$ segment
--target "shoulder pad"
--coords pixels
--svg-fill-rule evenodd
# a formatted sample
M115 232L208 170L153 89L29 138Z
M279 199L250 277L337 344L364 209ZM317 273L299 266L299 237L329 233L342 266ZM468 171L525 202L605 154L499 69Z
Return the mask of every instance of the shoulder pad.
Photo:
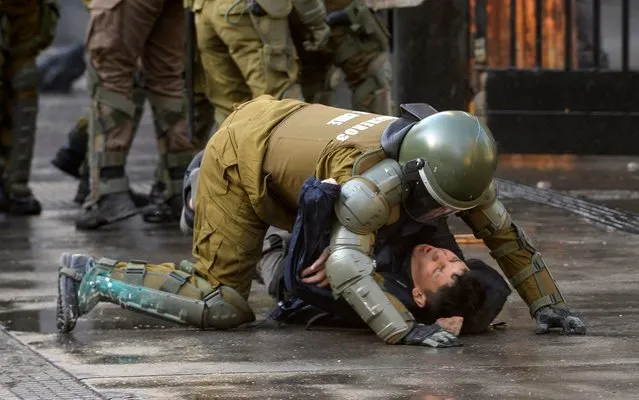
M400 105L400 118L392 122L384 131L381 138L381 146L388 157L397 160L402 142L405 136L415 123L438 112L434 108L427 104L419 103L410 103Z

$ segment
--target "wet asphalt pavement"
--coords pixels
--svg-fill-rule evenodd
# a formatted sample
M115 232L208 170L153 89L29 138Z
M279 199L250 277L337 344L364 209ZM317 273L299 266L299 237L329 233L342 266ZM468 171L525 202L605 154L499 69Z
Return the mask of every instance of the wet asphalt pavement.
M255 328L217 332L188 329L108 305L100 305L67 336L55 332L56 263L61 251L81 252L121 259L137 258L152 261L178 261L189 256L190 242L175 226L148 225L139 216L95 232L77 232L73 226L75 181L50 167L49 160L73 122L86 108L86 92L79 90L71 96L44 96L41 101L39 132L33 174L33 188L46 209L41 216L30 218L0 217L0 322L20 341L41 357L102 394L105 398L120 399L430 399L639 399L639 345L637 338L639 307L639 236L616 232L591 224L567 212L518 200L505 201L514 218L524 227L542 252L572 308L581 312L590 332L584 337L534 334L534 325L517 295L513 294L498 320L507 322L505 329L463 338L464 348L442 350L384 345L370 332L341 330L310 330L267 322ZM498 176L535 185L540 185L639 213L639 173L636 169L639 157L555 157L550 159L513 156L503 158ZM152 126L147 114L132 152L128 172L137 190L149 190L156 158ZM262 319L273 305L260 284L254 284L251 303ZM0 398L40 398L17 394L0 372ZM488 259L488 252L479 245L463 245L466 254ZM457 222L453 223L457 233L468 232ZM38 380L27 374L22 379Z

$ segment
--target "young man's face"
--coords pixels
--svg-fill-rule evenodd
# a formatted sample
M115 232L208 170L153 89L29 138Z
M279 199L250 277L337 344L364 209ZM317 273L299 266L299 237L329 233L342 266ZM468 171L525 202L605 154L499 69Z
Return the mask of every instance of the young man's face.
M436 292L442 287L449 286L456 282L458 277L468 271L468 266L452 252L446 249L425 245L417 245L413 250L411 261L411 271L415 287L413 290L414 297L421 295ZM415 298L416 302L423 307L420 303L426 299L421 299Z

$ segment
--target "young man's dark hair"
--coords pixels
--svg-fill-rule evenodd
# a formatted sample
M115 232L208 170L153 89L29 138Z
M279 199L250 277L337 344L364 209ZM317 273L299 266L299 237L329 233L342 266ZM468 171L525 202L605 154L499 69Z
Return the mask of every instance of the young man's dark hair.
M428 306L433 314L443 318L458 316L469 318L476 314L483 307L486 297L484 289L475 272L471 270L468 270L460 275L454 276L452 284L442 287L437 291L425 294L429 299Z

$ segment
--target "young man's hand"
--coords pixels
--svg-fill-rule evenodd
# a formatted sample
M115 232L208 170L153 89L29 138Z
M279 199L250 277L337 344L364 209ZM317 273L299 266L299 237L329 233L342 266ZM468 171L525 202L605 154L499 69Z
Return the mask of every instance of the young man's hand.
M338 182L333 178L329 178L321 181L322 183L326 183L336 185L338 185Z
M445 330L440 326L436 324L430 325L425 325L420 323L416 323L406 336L400 341L400 344L425 346L437 348L457 347L462 345L461 341L453 334Z
M445 330L455 335L455 336L459 336L463 323L463 317L455 316L454 317L444 318L440 318L434 322Z
M327 277L325 269L325 263L329 255L328 247L323 252L317 260L310 266L301 271L302 282L306 284L316 285L320 287L328 287L329 285L328 277Z

